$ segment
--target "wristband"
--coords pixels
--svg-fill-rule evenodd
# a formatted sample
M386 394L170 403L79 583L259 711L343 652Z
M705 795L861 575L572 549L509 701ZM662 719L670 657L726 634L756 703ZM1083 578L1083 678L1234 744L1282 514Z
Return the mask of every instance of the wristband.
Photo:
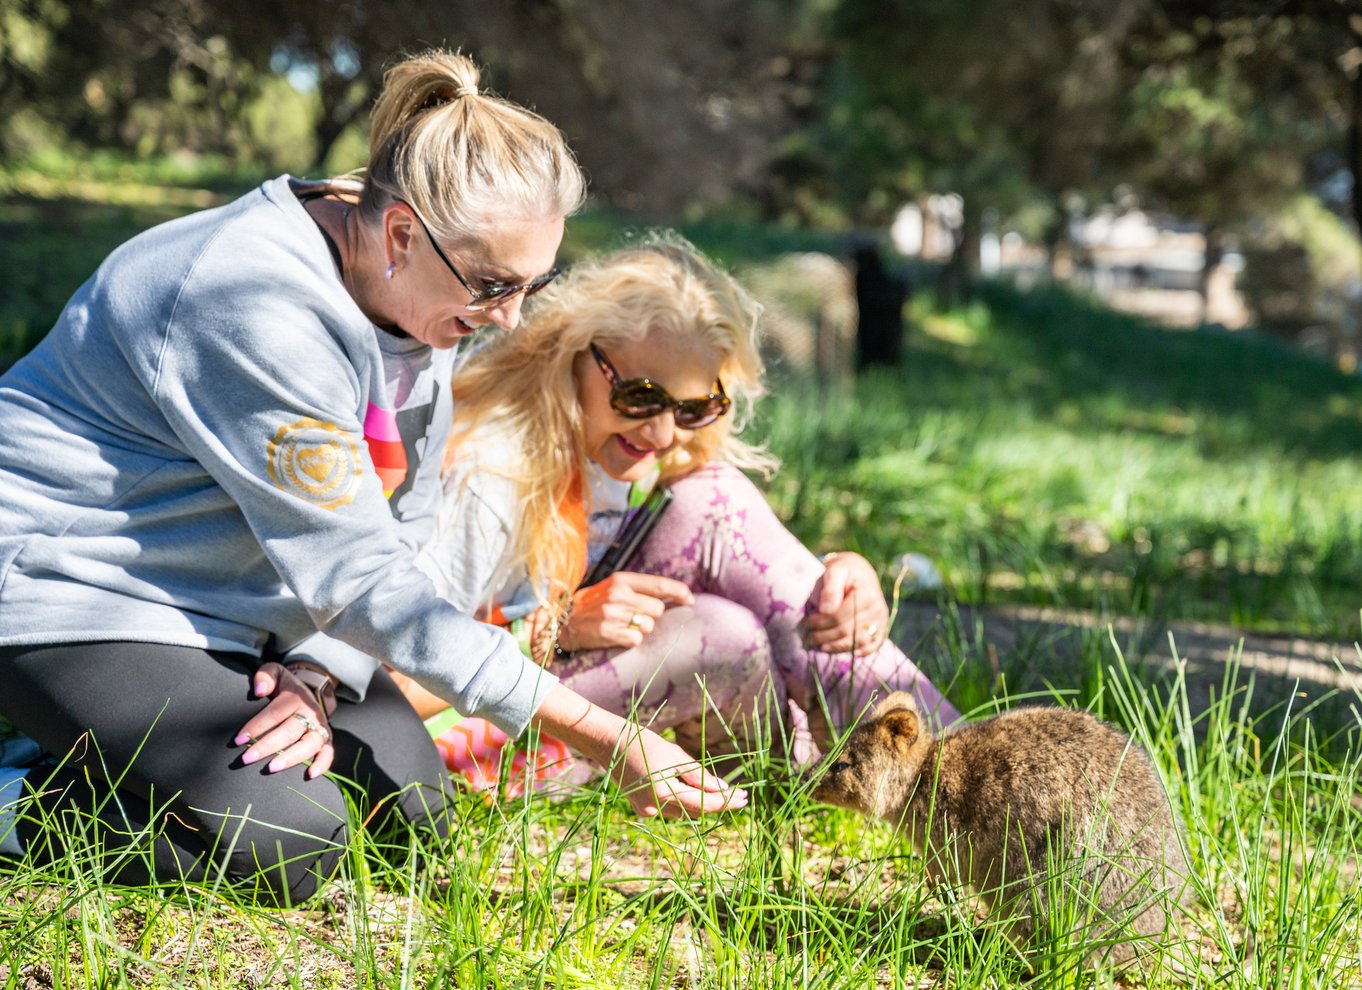
M321 666L307 661L297 660L284 663L284 667L307 688L320 707L324 715L329 714L335 703L335 687L339 681L331 673Z

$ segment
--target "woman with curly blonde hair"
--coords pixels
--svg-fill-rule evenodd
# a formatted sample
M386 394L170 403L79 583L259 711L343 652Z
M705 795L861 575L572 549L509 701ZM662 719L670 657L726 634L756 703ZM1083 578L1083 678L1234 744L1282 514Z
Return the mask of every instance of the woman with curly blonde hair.
M874 569L860 556L843 552L821 562L782 526L744 470L770 473L776 460L740 436L763 387L758 335L759 307L738 283L677 237L655 235L651 240L578 266L534 300L523 330L488 343L463 363L453 379L455 418L436 538L419 561L453 603L500 624L526 623L529 653L594 703L617 712L631 711L654 728L673 727L687 749L750 743L754 725L791 705L775 731L810 729L815 747L850 723L885 690L914 689L924 709L949 722L958 714L886 635L888 612ZM587 588L578 585L617 527L631 487L656 477L672 491L673 501L628 567ZM813 758L807 737L794 745L796 759Z

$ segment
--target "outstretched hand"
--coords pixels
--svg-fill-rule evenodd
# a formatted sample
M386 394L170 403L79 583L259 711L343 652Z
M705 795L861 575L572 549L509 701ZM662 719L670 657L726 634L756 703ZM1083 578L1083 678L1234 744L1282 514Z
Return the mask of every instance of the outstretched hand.
M335 708L334 698L325 706L321 705L310 689L279 662L266 662L257 669L252 678L252 691L255 698L269 697L267 704L246 723L233 741L236 746L251 744L241 757L242 763L249 765L267 757L272 757L265 770L276 773L302 763L309 763L306 779L315 779L329 770L335 757L328 717Z
M669 605L686 605L694 603L689 586L680 581L656 575L619 571L600 582L580 590L573 597L572 614L558 635L558 644L567 651L608 647L636 647L651 633L657 620Z
M727 783L720 776L704 771L689 753L648 729L593 704L563 684L554 683L542 699L533 721L539 728L561 740L610 771L612 779L623 790L636 812L644 816L682 817L743 808L747 803L746 792Z
M636 812L643 817L660 816L674 818L744 808L747 803L747 791L734 787L717 775L706 771L684 750L648 729L631 725L629 729L636 734L626 747L622 758L614 769L613 776Z
M875 568L861 555L851 552L840 552L826 558L824 574L814 586L809 599L814 609L803 621L805 645L830 653L852 653L863 656L877 651L888 636L889 610Z

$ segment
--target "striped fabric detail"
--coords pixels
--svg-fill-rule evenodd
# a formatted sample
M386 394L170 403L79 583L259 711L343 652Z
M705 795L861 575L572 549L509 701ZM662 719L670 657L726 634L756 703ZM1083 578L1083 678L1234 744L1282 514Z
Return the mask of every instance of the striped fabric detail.
M504 751L510 748L512 752L507 781L502 796L508 800L522 795L527 781L535 785L563 776L573 767L574 759L565 743L547 736L540 736L538 748L531 749L511 744L505 732L483 719L474 717L464 719L435 738L434 742L447 768L454 774L467 781L473 790L494 797L499 784Z
M364 425L364 432L371 458L383 488L386 497L390 497L406 478L408 465L405 448L399 431L395 412L369 403L367 408Z

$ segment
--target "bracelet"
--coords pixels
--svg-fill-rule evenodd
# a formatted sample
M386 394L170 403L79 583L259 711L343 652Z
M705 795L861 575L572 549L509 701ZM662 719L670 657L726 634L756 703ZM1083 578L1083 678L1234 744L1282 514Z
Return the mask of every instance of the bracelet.
M569 659L572 653L559 646L558 635L569 621L573 613L575 599L572 595L568 595L561 614L553 625L554 636L551 646L554 659L560 661Z
M338 683L337 678L323 667L310 661L294 660L283 664L308 690L321 709L324 715L329 714L329 703L334 706L335 688Z
M558 634L570 618L573 608L573 598L565 595L565 602L560 613L555 616L545 607L545 611L549 616L538 633L537 640L526 649L526 654L535 662L546 667L553 661L562 661L570 658L571 653L563 649L558 642Z

